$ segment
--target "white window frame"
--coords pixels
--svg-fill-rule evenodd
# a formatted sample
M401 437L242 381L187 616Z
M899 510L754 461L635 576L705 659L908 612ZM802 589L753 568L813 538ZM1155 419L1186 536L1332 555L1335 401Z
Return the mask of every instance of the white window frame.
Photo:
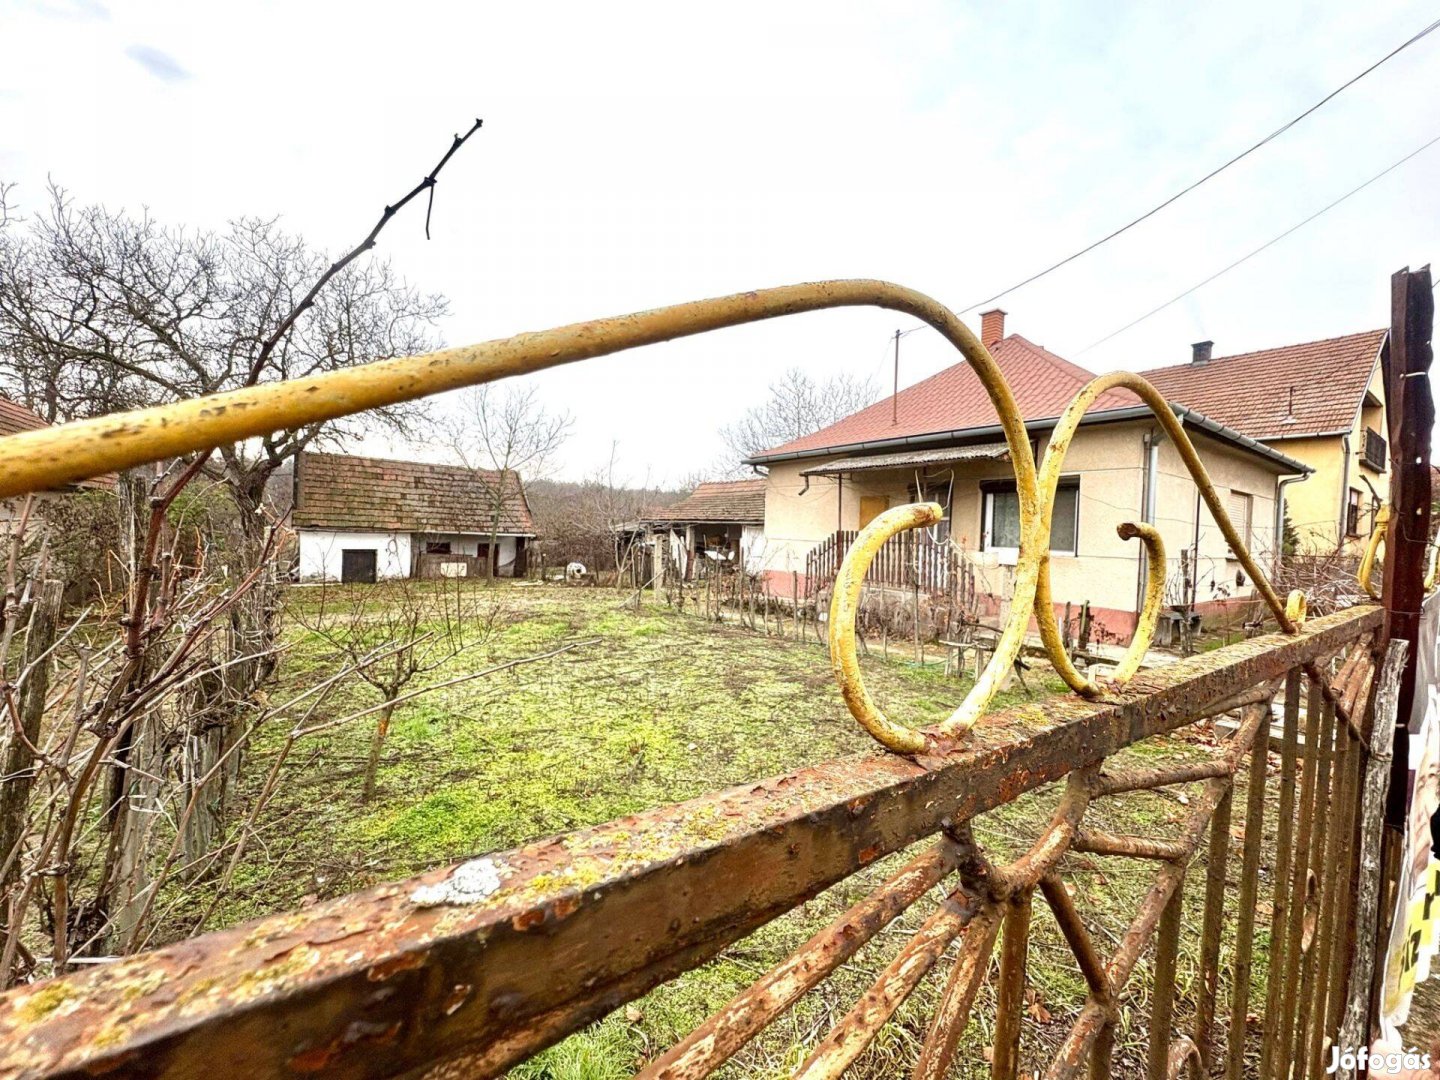
M1000 565L1015 565L1018 561L1019 547L998 547L989 542L993 532L994 498L997 488L982 488L982 517L981 550L994 553ZM1062 475L1056 492L1068 488L1076 492L1074 508L1074 547L1070 549L1050 548L1050 556L1077 557L1080 528L1080 474ZM1052 534L1054 523L1052 519Z

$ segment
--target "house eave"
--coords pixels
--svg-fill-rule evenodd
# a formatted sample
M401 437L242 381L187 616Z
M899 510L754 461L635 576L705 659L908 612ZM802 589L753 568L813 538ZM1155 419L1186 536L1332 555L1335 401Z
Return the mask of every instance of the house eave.
M940 445L960 440L977 441L1005 435L1003 428L998 424L879 440L873 440L779 454L762 454L746 458L744 464L757 466L846 454ZM1246 449L1284 468L1287 472L1310 473L1312 468L1252 438L1209 418L1195 410L1171 402L1170 407L1178 418L1213 436ZM1087 414L1080 422L1082 426L1149 418L1154 415L1148 406L1141 405ZM1026 421L1026 430L1030 433L1052 430L1059 421L1059 417Z
M295 532L313 531L386 534L399 533L426 536L442 535L465 536L484 538L491 536L502 537L535 538L539 534L533 531L514 531L502 529L497 531L447 528L424 528L408 526L393 527L377 525L337 524L306 522L294 525Z

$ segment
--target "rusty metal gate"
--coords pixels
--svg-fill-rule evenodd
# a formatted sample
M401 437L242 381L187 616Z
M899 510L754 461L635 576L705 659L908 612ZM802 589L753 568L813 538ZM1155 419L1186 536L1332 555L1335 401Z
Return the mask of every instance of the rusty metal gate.
M731 325L804 311L867 304L908 312L939 330L975 368L995 404L1015 467L1023 524L1013 614L972 692L943 725L920 732L886 716L865 688L855 656L854 615L869 560L891 536L935 521L940 508L924 503L885 512L857 536L838 574L831 611L831 661L851 713L888 751L848 758L549 839L14 991L0 998L0 1076L493 1076L719 953L758 928L885 856L910 852L902 868L641 1071L644 1077L702 1077L718 1069L913 905L927 917L792 1075L838 1077L858 1060L932 968L944 983L911 1075L945 1077L997 951L992 1076L1111 1076L1117 1020L1138 960L1154 947L1144 1076L1315 1076L1342 1026L1364 1039L1366 1015L1345 1015L1368 994L1377 899L1368 891L1379 821L1360 820L1364 777L1385 767L1388 723L1375 724L1399 674L1384 645L1385 609L1372 604L1306 621L1303 596L1280 599L1242 543L1175 413L1142 378L1124 373L1096 378L1067 409L1038 465L1008 387L988 352L947 308L886 282L844 281L762 290L277 384L0 439L0 497L423 395ZM1154 669L1139 670L1159 612L1165 562L1158 532L1141 522L1120 529L1147 546L1150 581L1136 639L1110 679L1076 671L1059 640L1047 566L1050 510L1068 444L1090 402L1113 386L1138 394L1175 444L1280 632ZM1021 1062L1029 924L1037 902L1051 910L1089 994L1052 1059ZM1103 950L1061 875L1068 852L1130 857L1154 865L1153 882L1123 936ZM1166 836L1113 836L1086 824L1087 809L1122 793L1192 784L1181 823ZM973 819L1046 785L1059 788L1053 817L1022 856L999 865L974 839ZM1030 617L1074 697L1037 707L987 711L1022 644ZM1146 770L1108 760L1120 750L1220 715L1234 718L1231 733L1200 763ZM1203 852L1202 948L1193 986L1178 987L1177 953L1187 876ZM1267 832L1276 848L1271 880L1260 873ZM1221 980L1222 945L1233 958L1230 979ZM1180 1022L1177 989L1194 1000ZM1273 743L1279 768L1266 778Z

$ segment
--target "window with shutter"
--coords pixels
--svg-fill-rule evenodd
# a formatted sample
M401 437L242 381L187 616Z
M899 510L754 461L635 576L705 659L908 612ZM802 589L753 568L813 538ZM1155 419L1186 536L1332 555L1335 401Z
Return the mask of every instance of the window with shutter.
M1227 510L1244 548L1248 551L1252 545L1253 495L1233 490L1230 492Z

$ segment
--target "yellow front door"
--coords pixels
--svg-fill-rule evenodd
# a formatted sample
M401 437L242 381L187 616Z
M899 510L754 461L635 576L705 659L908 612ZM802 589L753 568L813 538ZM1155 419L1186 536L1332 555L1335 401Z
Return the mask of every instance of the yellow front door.
M860 496L859 526L862 530L876 517L888 508L888 499L883 496Z

